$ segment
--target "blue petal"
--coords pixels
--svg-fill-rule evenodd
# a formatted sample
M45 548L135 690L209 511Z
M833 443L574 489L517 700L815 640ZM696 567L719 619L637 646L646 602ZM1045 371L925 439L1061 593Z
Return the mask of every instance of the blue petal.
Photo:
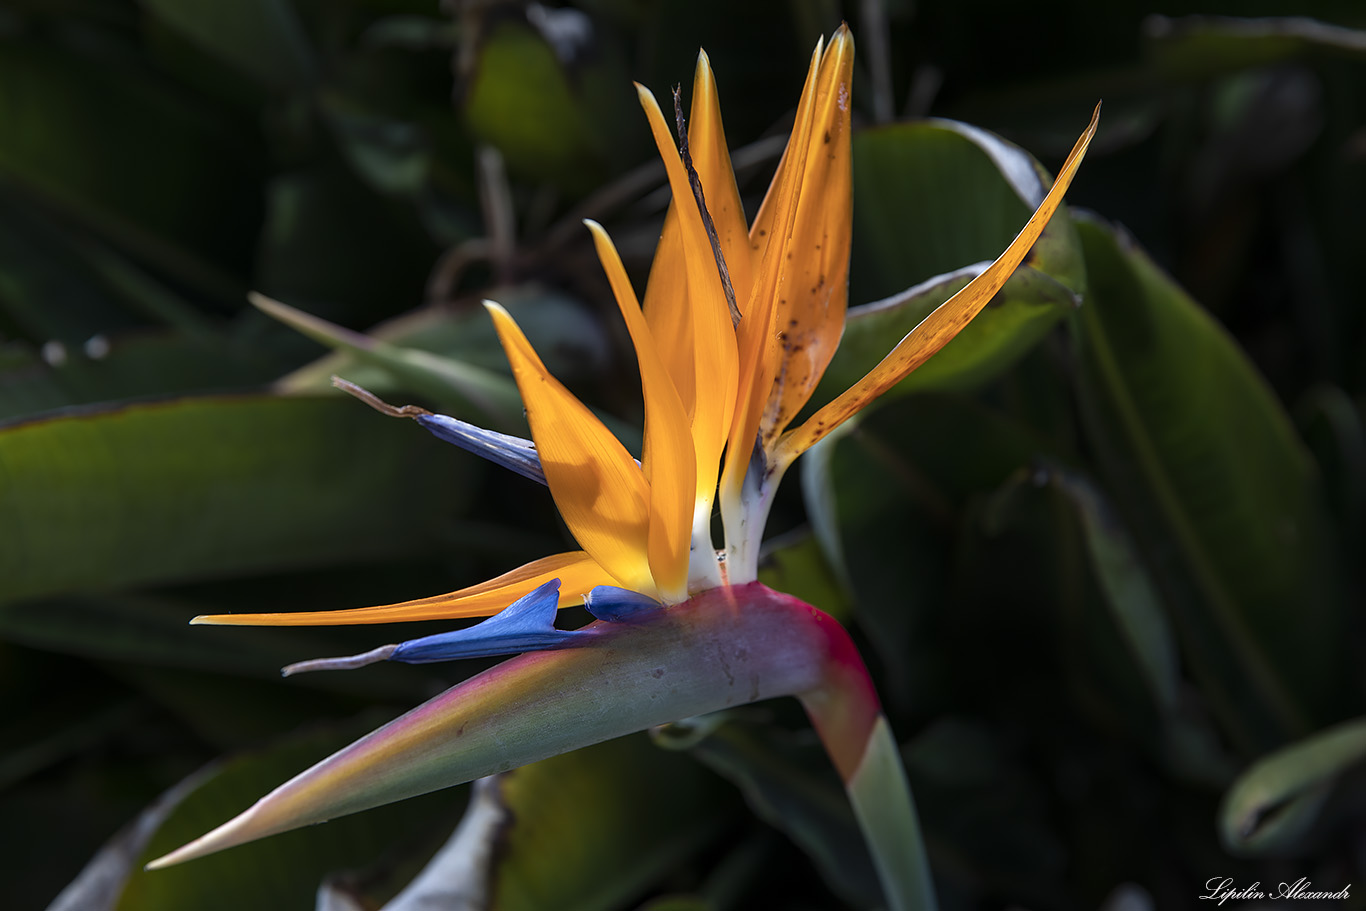
M613 586L601 585L591 590L584 598L584 605L595 618L606 621L619 621L627 619L645 611L658 609L663 606L657 601L639 592Z
M484 429L449 416L438 414L424 414L416 417L417 422L441 439L451 443L542 484L547 483L534 443L523 438Z
M389 656L388 660L417 664L476 657L483 657L562 647L593 633L581 630L568 631L555 629L553 624L557 608L560 580L555 578L515 601L501 612L471 627L457 631L439 634L400 643Z

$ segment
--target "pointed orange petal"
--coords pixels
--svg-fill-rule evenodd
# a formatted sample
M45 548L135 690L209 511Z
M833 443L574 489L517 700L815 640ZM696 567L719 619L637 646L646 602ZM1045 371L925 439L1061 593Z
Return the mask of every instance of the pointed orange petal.
M649 492L642 472L626 449L583 404L551 376L511 316L497 303L485 302L508 358L525 405L532 434L556 507L580 546L624 587L652 596L657 595L648 565Z
M712 217L738 302L746 301L752 277L751 253L745 218L726 143L714 77L705 52L700 52L695 74L688 135L694 165L703 186L706 204ZM678 200L671 201L652 265L643 304L646 320L657 339L669 339L672 343L662 347L660 353L688 414L692 414L696 400L695 363L686 260L678 213ZM682 202L693 207L691 192Z
M795 219L815 97L815 86L822 48L818 45L813 55L784 161L788 167L780 166L766 203L771 215L766 235L756 245L760 257L751 295L745 306L743 319L737 329L740 358L739 388L722 483L723 498L737 497L748 467L777 364L774 325L783 272L792 264L788 261L792 253L784 240L790 236Z
M636 350L643 391L645 418L642 466L649 487L650 515L648 546L650 570L665 602L676 603L686 600L691 527L696 490L693 442L686 414L672 382L660 358L656 341L645 321L633 289L616 250L605 230L596 222L586 221Z
M695 394L690 414L697 465L696 478L698 513L708 509L715 489L721 453L724 447L734 407L738 365L734 328L712 249L694 200L691 185L663 115L652 93L637 85L641 103L647 115L660 154L665 164L674 198L683 267L688 293L684 302L691 330L690 337ZM672 344L682 344L684 340L660 334Z
M1067 158L1048 194L1022 230L996 261L964 288L935 310L919 324L865 377L780 439L778 449L778 464L786 465L915 369L945 345L991 300L1022 261L1060 204L1097 128L1100 109L1098 104L1090 123Z
M704 190L705 201L715 227L738 303L743 306L749 295L752 278L752 256L745 216L726 142L715 78L705 51L699 53L693 86L688 133L690 154Z
M583 551L576 551L539 559L486 582L447 594L389 605L339 610L279 613L250 613L197 616L190 623L210 625L289 626L351 625L490 616L545 582L557 578L561 579L560 607L578 604L581 596L599 584L614 584L614 579Z
M834 354L842 334L847 298L852 222L852 167L850 101L854 44L847 26L841 26L824 52L814 89L815 99L804 164L799 174L797 210L791 231L783 242L787 254L778 260L784 267L777 293L773 329L778 343L773 348L776 361L760 430L766 450L807 401ZM779 168L796 166L796 158L789 153Z
M667 371L672 378L684 408L690 419L695 411L696 397L696 361L691 314L688 302L688 275L676 202L670 204L651 266L643 302L643 311L648 325L656 338L669 340L669 344L662 346L660 353Z

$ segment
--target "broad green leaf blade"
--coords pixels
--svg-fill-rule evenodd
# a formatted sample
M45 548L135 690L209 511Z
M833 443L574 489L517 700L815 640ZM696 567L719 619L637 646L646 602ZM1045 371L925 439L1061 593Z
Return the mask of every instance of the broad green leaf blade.
M379 113L356 106L353 99L333 96L323 98L324 109L341 151L355 170L371 187L388 196L399 197L403 196L416 197L427 187L431 179L433 151L430 143L417 123L385 117ZM459 240L469 239L463 235Z
M549 369L558 377L570 378L597 373L608 366L610 347L601 323L583 305L557 291L535 285L522 285L504 289L493 289L489 295L512 314ZM509 376L508 362L497 340L493 324L484 308L471 302L466 306L420 308L368 329L366 335L392 345L421 350ZM330 377L335 374L352 375L349 371L368 370L395 389L394 380L379 370L362 366L355 357L337 351L291 373L276 385L285 392L332 391ZM385 387L356 381L378 393Z
M857 382L927 316L984 269L1010 242L1048 191L1047 175L1026 153L992 135L966 125L947 121L879 128L855 136L855 211L851 301L873 301L850 309L842 341L812 401L829 401ZM1022 265L990 304L949 345L896 386L893 396L922 389L959 390L972 388L1000 374L1037 343L1077 303L1086 283L1080 249L1065 209L1056 214Z
M77 346L98 333L108 334L135 325L136 321L103 287L93 269L54 220L45 216L41 207L25 202L11 191L0 191L0 263L4 270L3 291L0 295L0 330L9 342L21 338L36 347L51 340Z
M284 360L224 339L190 339L167 331L107 337L99 334L78 345L64 345L54 340L43 348L51 363L34 350L17 344L0 348L0 420L15 420L76 405L112 404L123 401L171 395L221 393L262 386L278 375Z
M453 382L470 375L483 381L473 392L490 385L512 387L508 364L486 311L480 306L422 308L378 325L362 336L337 327L327 327L287 306L277 316L311 337L337 350L290 374L276 384L277 391L334 393L330 378L337 374L383 397L394 394L426 392L455 413L463 413L471 398L460 390L470 384ZM491 292L514 316L552 373L567 381L605 368L610 348L601 324L572 298L530 285ZM518 398L514 414L520 415L521 404Z
M714 911L716 903L704 897L687 895L677 895L671 894L652 899L640 907L637 911Z
M761 557L759 569L759 580L769 587L791 595L821 609L842 623L846 623L850 617L849 598L843 582L823 551L821 542L811 533L795 533L769 543Z
M827 757L813 741L800 745L780 732L731 721L714 726L703 719L700 733L690 721L666 726L656 735L667 745L675 740L709 768L739 788L754 813L794 841L818 867L826 883L846 901L864 906L875 902L880 894L877 875L853 812Z
M1047 485L1059 495L1076 515L1083 549L1099 589L1098 608L1107 611L1124 653L1106 649L1103 640L1087 649L1091 662L1106 662L1131 671L1157 711L1157 734L1149 735L1140 724L1143 711L1129 713L1139 733L1173 772L1186 780L1221 786L1231 778L1234 768L1207 719L1194 713L1181 676L1175 634L1166 604L1152 576L1107 497L1088 477L1053 465L1040 465L1012 486ZM1089 625L1083 622L1075 624L1080 631Z
M0 428L0 601L64 592L113 588L413 555L438 548L462 470L461 462L408 423L388 421L350 401L246 396L181 400L70 414Z
M577 911L617 908L642 893L713 838L734 818L734 808L725 801L727 790L719 780L686 757L653 747L646 736L630 736L527 766L494 779L513 822L500 840L501 854L491 867L491 911L536 911L549 907Z
M431 849L430 837L458 811L463 795L447 792L384 808L364 817L339 820L174 870L142 871L141 866L206 823L270 787L290 770L326 753L367 727L369 723L336 725L299 735L256 752L239 756L199 773L200 784L184 797L163 820L138 856L116 907L122 911L169 911L192 908L202 911L239 911L244 908L309 908L320 881L331 871L372 865L398 851L410 853Z
M1202 79L1236 70L1264 67L1317 55L1366 57L1366 31L1347 28L1302 16L1254 18L1194 15L1181 17L1154 16L1146 28L1151 64L1169 79Z
M1336 780L1349 770L1366 762L1366 719L1356 719L1321 732L1260 759L1242 774L1225 796L1220 813L1220 835L1227 850L1243 856L1273 856L1296 852L1301 849L1302 841L1317 820Z
M957 882L1010 884L1008 888L1017 894L1055 894L1068 874L1076 847L1063 841L1052 808L1051 791L1032 762L1021 755L1014 733L971 717L947 716L938 719L902 748L905 764L934 855L953 857ZM952 877L940 874L946 886Z
M251 298L253 304L264 312L317 341L351 355L362 362L382 367L422 394L428 395L439 401L454 401L458 404L470 403L502 429L518 429L522 408L521 398L511 377L418 349L400 347L344 328L255 293Z
M260 231L251 289L335 321L366 326L411 307L423 298L426 279L440 250L412 209L383 196L362 181L344 162L328 158L316 164L274 175L264 187L265 215Z
M929 279L981 262L991 262L1006 248L1041 201L1050 183L1035 161L1018 148L983 131L948 121L894 125L860 132L854 138L854 236L850 300L863 302L884 299ZM1076 294L1084 290L1085 272L1074 230L1064 208L1056 214L1023 264L1046 274Z
M818 539L854 598L854 614L885 662L879 694L893 706L907 698L918 706L935 699L947 657L934 643L929 630L952 605L954 571L959 562L951 532L962 501L996 489L1047 444L1018 425L960 396L925 394L905 398L861 417L856 428L809 451L802 467L803 491Z
M1295 411L1296 422L1322 473L1327 501L1340 533L1343 553L1362 552L1366 545L1366 416L1346 391L1339 387L1323 385L1310 390L1297 404Z
M0 735L10 747L0 761L0 788L9 789L71 757L87 751L116 731L124 728L137 717L139 707L124 694L116 690L97 693L84 692L79 698L53 692L49 684L36 696L10 693L11 698L23 699L23 708L6 719L0 727Z
M510 174L551 182L576 194L596 186L629 144L622 135L623 115L628 111L630 78L621 70L615 54L605 52L567 67L550 42L555 39L532 29L528 24L506 19L495 24L481 39L463 97L465 120L480 141L495 146L506 161ZM603 104L601 99L619 99L622 104ZM638 140L640 134L626 134Z
M476 781L465 816L446 844L404 889L383 907L383 911L421 911L453 905L490 911L536 911L550 907L572 911L621 908L656 885L714 838L736 814L723 784L700 766L676 754L655 749L644 736L629 736Z
M974 318L952 342L882 397L884 403L896 396L920 390L960 391L970 389L991 379L1017 361L1079 303L1075 293L1045 273L1027 266L1019 268L988 308ZM985 262L935 277L883 300L850 309L841 343L813 398L819 402L831 399L866 375L908 332L985 268Z
M293 5L287 0L235 0L226 3L219 0L144 0L144 6L150 14L182 34L208 53L274 88L304 88L313 80L316 64Z
M7 140L0 149L0 175L26 195L217 300L239 295L235 273L250 263L261 206L257 183L260 147L228 123L207 118L179 93L145 75L137 67L116 65L117 55L101 58L65 53L29 37L7 39L0 60L0 120L7 124Z
M189 619L205 611L204 604L172 598L142 595L68 596L35 601L0 603L0 639L43 650L147 668L171 668L257 678L279 683L279 668L305 658L366 650L394 634L367 627L350 630L330 628L293 629L240 627L205 628L189 626ZM421 679L396 666L386 666L363 675L313 675L288 684L353 693L373 698L386 697L418 698L424 691Z
M1132 542L1099 491L1086 478L1063 471L1044 471L1046 479L1073 507L1081 523L1086 550L1092 569L1119 628L1133 654L1156 703L1164 712L1171 713L1176 709L1180 683L1174 635L1154 583L1134 550Z
M1127 239L1096 220L1078 221L1092 292L1072 325L1085 430L1100 454L1108 482L1166 589L1172 593L1176 622L1194 673L1229 732L1243 749L1264 749L1337 713L1345 685L1346 654L1342 649L1342 608L1316 470L1276 399L1227 334Z
M80 873L49 905L47 911L114 911L124 890L127 880L136 871L136 862L153 836L180 802L202 785L207 775L202 772L184 779L164 793L127 826L115 834L95 855Z

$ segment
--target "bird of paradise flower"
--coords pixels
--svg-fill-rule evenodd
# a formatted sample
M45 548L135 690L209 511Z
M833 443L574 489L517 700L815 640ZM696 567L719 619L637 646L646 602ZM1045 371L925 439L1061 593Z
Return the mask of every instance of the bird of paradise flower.
M296 776L231 821L149 865L163 867L286 830L464 782L665 722L781 695L800 698L846 787L892 907L933 907L934 899L912 802L897 750L863 662L842 627L818 609L757 583L759 544L774 492L791 463L943 347L985 306L1023 259L1059 205L1096 129L1098 109L1036 212L1001 257L916 327L864 378L790 430L835 352L844 323L851 230L850 91L854 43L846 26L813 53L789 142L754 224L747 227L726 147L713 75L705 54L699 55L689 127L677 148L654 95L637 86L673 195L641 307L610 238L597 223L586 222L635 348L646 407L642 456L639 462L585 406L551 376L507 310L487 303L525 405L532 441L486 431L447 416L370 401L382 410L415 418L434 434L545 484L581 550L540 559L483 584L441 596L379 607L289 614L234 614L195 618L197 624L316 625L491 617L469 629L386 646L358 656L302 662L285 672L358 667L379 660L418 662L521 653L442 694ZM554 628L556 607L584 602L597 621L577 631ZM712 543L713 514L719 506L725 547Z

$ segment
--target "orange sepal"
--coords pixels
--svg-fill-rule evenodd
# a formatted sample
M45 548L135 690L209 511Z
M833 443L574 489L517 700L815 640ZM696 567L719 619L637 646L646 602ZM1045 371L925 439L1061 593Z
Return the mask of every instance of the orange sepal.
M717 471L735 404L738 363L734 327L712 249L693 195L691 185L668 126L652 92L638 85L637 90L668 175L673 196L678 236L688 292L684 301L690 330L678 337L660 334L672 345L691 345L694 391L690 408L687 395L680 386L680 396L689 412L697 464L696 486L698 504L710 504L716 483Z
M1090 123L1063 164L1051 189L1025 226L1003 253L984 271L921 322L868 374L797 427L782 436L777 446L777 463L784 466L850 418L944 347L978 313L987 305L1023 260L1059 206L1096 131L1100 110L1098 104Z
M550 374L512 317L498 304L486 301L519 389L546 480L560 514L579 545L623 587L654 597L658 595L649 568L647 549L649 522L649 490L640 468L618 439L574 396Z
M394 604L350 609L300 612L222 614L194 617L191 624L259 626L319 626L372 624L491 616L545 582L557 578L561 580L560 607L578 604L581 597L596 586L616 583L587 553L576 551L542 558L483 583L446 594Z
M733 418L722 484L723 503L737 495L748 467L772 384L777 363L774 324L783 273L788 265L785 261L791 254L785 239L790 236L796 215L809 134L822 49L819 44L813 53L790 140L784 158L788 167L780 167L768 194L769 226L754 236L759 257L753 288L744 309L744 316L737 328L740 370L738 400Z
M642 384L645 415L642 466L649 489L650 509L648 551L650 569L663 600L672 604L686 600L691 529L695 496L695 459L693 441L682 403L660 357L656 341L644 319L634 291L617 252L605 230L595 222L586 222L635 347Z
M766 450L808 400L829 363L841 339L847 301L852 224L851 89L854 46L848 26L839 27L821 57L809 129L802 135L807 144L804 157L792 145L799 139L795 132L775 177L774 188L787 178L786 170L799 168L795 216L787 236L769 236L769 243L783 245L782 272L776 295L773 325L776 342L769 353L776 361L766 373L772 379L759 432ZM787 221L770 194L756 219L757 230L770 230Z

